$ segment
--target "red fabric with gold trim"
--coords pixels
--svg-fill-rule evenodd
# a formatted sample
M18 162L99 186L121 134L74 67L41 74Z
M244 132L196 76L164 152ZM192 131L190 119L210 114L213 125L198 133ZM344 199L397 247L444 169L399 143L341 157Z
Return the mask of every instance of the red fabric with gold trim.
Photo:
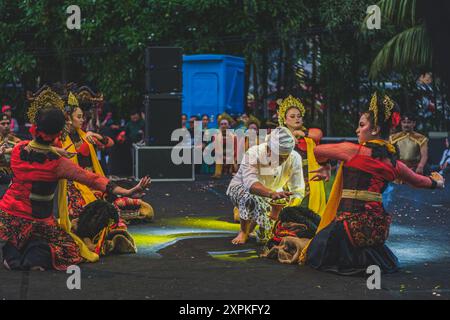
M345 163L345 166L355 168L373 175L379 178L381 178L387 181L393 181L397 178L399 174L397 169L392 166L392 164L389 164L377 159L375 159L369 156L361 155L357 155L349 161Z
M11 154L11 167L14 173L14 177L12 183L4 195L0 203L0 209L12 215L18 216L26 218L31 218L32 209L30 200L29 198L33 181L44 181L51 182L58 181L58 177L56 175L56 168L58 167L60 159L50 160L48 159L43 163L32 162L34 163L27 162L20 159L20 152L30 141L22 141L15 146Z
M336 221L342 221L348 237L352 245L356 247L361 247L379 245L383 244L388 237L389 233L389 229L392 219L390 215L385 212L381 202L371 201L367 201L362 212L337 212ZM372 175L371 184L368 186L367 191L381 192L384 186L388 181L392 181L397 178L399 173L392 165L371 157L362 155L357 155L349 161L345 163L345 166L354 168ZM383 185L380 185L380 180Z

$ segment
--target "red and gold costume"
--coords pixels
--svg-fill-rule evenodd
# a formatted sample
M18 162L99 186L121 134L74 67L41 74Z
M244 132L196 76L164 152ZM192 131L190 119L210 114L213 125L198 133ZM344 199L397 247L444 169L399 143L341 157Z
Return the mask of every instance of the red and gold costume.
M12 183L0 202L0 238L18 250L23 249L30 240L39 239L45 242L50 249L53 267L57 270L65 270L68 266L82 262L83 260L94 261L98 260L98 256L88 250L80 239L70 232L70 223L67 218L67 212L59 211L59 221L53 216L53 198L58 182L62 179L68 179L82 183L92 188L103 191L112 186L107 178L89 172L81 168L68 159L60 157L51 151L41 152L47 148L35 144L35 147L29 147L30 141L24 141L17 144L13 150L11 157L11 168L14 174Z
M302 262L320 270L335 272L341 274L352 274L364 272L369 265L377 265L385 272L393 272L397 270L398 264L397 258L384 243L388 237L391 217L385 210L382 203L382 193L390 182L399 179L406 183L415 187L428 188L435 186L431 178L416 174L404 164L396 159L395 148L390 144L382 140L374 140L361 145L350 143L330 144L317 146L314 151L316 157L320 160L332 159L344 162L340 168L320 224L317 233L303 252Z
M100 175L105 177L105 175L96 154L96 148L101 149L109 148L113 146L115 142L110 138L104 135L100 140L95 137L92 138L96 145L94 145L87 141L86 132L80 129L76 129L66 133L62 137L56 144L70 152L77 154L71 159L74 163L85 169ZM95 189L91 189L86 186L75 181L66 180L68 182L61 182L59 192L61 194L67 194L67 204L69 215L71 220L78 218L84 206L98 199L103 199L106 195ZM113 203L119 211L121 218L128 220L141 220L145 219L149 220L153 219L154 212L152 207L141 199L119 198ZM79 100L85 103L98 103L103 101L103 95L99 94L94 94L88 87L83 87L76 89L74 84L71 84L76 93L68 92L68 104L73 107L79 107ZM126 230L125 224L121 223L121 229Z
M76 153L76 156L72 158L73 162L82 168L103 176L104 174L100 164L96 156L94 146L92 145L85 139L86 133L80 129L71 133L62 141L57 142L56 145L65 148L70 152ZM67 191L63 191L68 193L68 207L70 219L78 218L85 205L94 201L101 197L102 194L91 190L84 185L68 179L67 184ZM93 140L99 145L105 147L111 146L115 143L108 136L101 141ZM62 184L60 188L64 188L64 184Z
M313 128L307 129L304 127L300 128L306 135L302 137L296 137L297 142L295 149L302 157L303 172L306 190L305 188L306 195L304 199L306 199L309 209L318 214L321 215L326 206L326 199L324 183L321 181L310 182L311 178L314 175L309 171L317 170L319 167L313 152L315 146L319 144L323 134L321 130L317 128ZM291 96L290 96L279 103L278 115L279 125L282 126L286 126L286 114L291 108L295 108L299 110L302 118L305 116L305 108L300 100Z

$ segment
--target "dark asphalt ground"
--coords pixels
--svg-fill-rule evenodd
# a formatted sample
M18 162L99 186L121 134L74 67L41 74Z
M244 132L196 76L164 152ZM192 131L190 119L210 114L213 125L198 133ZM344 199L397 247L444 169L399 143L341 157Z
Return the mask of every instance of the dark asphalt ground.
M388 245L397 254L404 268L396 274L383 275L381 281L382 290L368 290L364 277L345 277L316 271L307 267L280 264L272 260L256 258L253 249L261 248L253 241L240 248L230 245L233 234L206 226L181 226L177 224L197 218L215 217L222 225L231 225L220 221L231 221L232 208L224 194L228 180L212 181L200 176L197 182L153 183L146 199L155 207L156 217L154 223L134 225L130 227L132 233L141 235L158 233L172 236L177 233L187 237L176 241L176 236L159 247L151 246L139 241L139 254L104 257L99 263L81 265L82 278L81 290L67 290L66 282L69 275L63 272L13 272L0 268L0 299L228 299L450 299L450 187L443 191L419 190L397 185L386 200L388 210L393 213L394 220ZM250 249L250 254L237 255L244 259L215 259L209 252L223 252L237 249Z

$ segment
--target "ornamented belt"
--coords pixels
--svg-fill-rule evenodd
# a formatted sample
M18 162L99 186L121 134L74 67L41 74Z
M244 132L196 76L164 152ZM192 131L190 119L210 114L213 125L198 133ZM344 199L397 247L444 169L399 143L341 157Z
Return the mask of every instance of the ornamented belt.
M343 189L342 194L342 198L346 198L358 200L362 201L375 202L382 202L382 194L380 193L363 190L359 190Z
M30 193L29 198L30 200L39 201L52 201L54 197L54 193L49 195L41 195L33 193Z

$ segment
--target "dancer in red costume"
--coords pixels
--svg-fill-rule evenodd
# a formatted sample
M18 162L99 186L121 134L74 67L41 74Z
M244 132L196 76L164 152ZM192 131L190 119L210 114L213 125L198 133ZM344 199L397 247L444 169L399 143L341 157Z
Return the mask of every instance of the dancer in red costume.
M382 203L382 194L389 182L399 179L412 186L419 188L444 188L444 179L436 173L429 177L418 175L398 160L396 149L387 140L392 125L397 125L397 118L394 108L395 104L389 97L385 96L381 99L375 93L372 98L369 110L361 116L357 132L359 144L348 143L332 144L317 146L314 150L315 155L320 163L329 159L342 161L342 165L336 178L335 183L316 235L303 251L302 261L313 268L345 275L359 274L366 271L367 267L371 265L378 265L384 273L393 272L398 269L398 259L384 243L388 237L391 217L385 210ZM314 180L327 180L330 175L329 166L325 166L315 171Z
M70 231L70 223L67 218L67 213L59 212L59 222L53 215L53 200L55 189L60 179L68 179L77 181L97 190L108 191L114 194L127 196L140 195L150 182L148 177L143 178L137 186L131 189L124 189L117 186L106 178L83 169L76 165L70 160L60 155L51 145L60 135L65 123L64 114L58 108L63 108L64 104L60 105L57 95L46 89L30 108L29 117L34 125L31 131L35 138L31 141L25 141L18 143L12 151L11 160L11 168L14 174L12 183L0 203L0 239L6 241L3 251L4 265L9 269L17 269L22 270L35 269L39 270L48 269L65 270L68 266L86 261L97 261L99 256L88 250L82 241Z

